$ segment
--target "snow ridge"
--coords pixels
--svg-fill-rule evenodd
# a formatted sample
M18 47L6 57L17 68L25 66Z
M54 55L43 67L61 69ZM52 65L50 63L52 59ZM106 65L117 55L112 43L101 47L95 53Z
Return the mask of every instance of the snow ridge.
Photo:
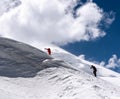
M82 60L78 61L75 56L56 47L57 53L52 54L52 56L46 55L48 54L43 51L39 50L26 44L12 40L0 37L0 98L3 99L49 99L61 99L80 99L84 97L84 99L119 99L120 97L120 87L101 79L99 75L97 78L96 78L89 73L90 72L85 71L85 63L87 64L87 62L84 62ZM80 63L79 66L84 67L84 69L81 69L77 67L74 63ZM57 54L59 56L61 52L62 50L62 57L57 58ZM74 61L69 60L71 59L66 57L71 56L72 60ZM112 72L111 73L117 77L119 75L117 75ZM100 69L105 71L107 69ZM54 46L53 49L55 48Z

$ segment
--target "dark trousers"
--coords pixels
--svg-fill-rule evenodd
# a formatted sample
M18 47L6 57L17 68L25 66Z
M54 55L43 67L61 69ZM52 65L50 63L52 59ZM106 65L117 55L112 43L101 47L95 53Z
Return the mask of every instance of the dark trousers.
M96 71L93 71L94 76L96 77L97 75L96 76Z

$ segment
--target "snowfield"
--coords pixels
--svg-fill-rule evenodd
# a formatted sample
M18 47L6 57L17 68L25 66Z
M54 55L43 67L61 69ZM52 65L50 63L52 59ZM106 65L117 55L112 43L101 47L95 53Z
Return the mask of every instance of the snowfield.
M56 46L47 44L49 45L39 47L41 50L36 49L36 48L26 44L12 40L4 38L0 38L0 99L53 99L120 99L120 87L118 83L119 81L120 83L120 74L114 72L103 67L101 67L95 64L98 69L98 77L96 78L93 76L91 71L89 68L89 66L94 63L87 62L89 61L79 59L78 57L71 54ZM45 51L44 53L44 48L49 46L52 50L52 54L50 57Z

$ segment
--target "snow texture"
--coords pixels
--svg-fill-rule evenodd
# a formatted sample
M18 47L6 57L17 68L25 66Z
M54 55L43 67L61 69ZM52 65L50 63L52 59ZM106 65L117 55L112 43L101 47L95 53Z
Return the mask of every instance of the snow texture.
M120 99L120 87L113 81L112 83L108 82L111 80L106 81L102 79L105 79L104 74L106 74L105 76L109 78L116 78L118 82L119 81L120 75L112 71L96 65L98 69L99 73L98 78L94 77L88 68L91 63L84 60L82 60L75 56L63 50L56 46L50 45L49 45L52 49L52 54L51 56L44 52L28 45L20 42L15 41L5 38L0 38L0 99L53 99ZM42 46L41 49L43 49L42 47L46 47L47 46ZM106 72L104 73L101 72Z

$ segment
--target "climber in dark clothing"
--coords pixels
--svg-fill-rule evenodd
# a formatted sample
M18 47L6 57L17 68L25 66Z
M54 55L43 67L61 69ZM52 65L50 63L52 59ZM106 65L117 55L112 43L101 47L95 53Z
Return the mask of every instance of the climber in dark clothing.
M97 70L95 66L91 65L90 69L93 69L93 73L95 77L97 76L97 74L96 76Z

